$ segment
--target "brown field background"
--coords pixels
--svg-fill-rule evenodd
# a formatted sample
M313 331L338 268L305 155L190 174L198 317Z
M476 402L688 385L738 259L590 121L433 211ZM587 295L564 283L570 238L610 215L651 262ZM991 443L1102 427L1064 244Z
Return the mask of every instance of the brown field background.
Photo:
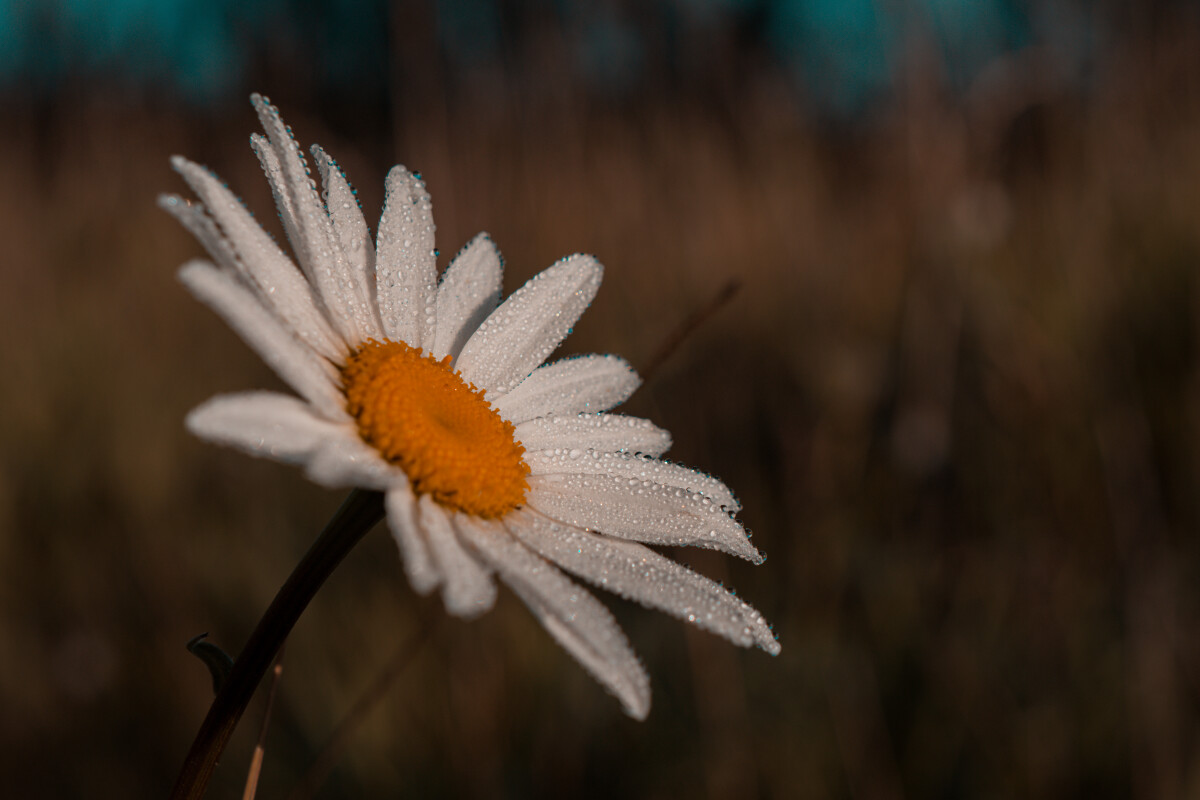
M437 78L416 73L390 110L306 94L302 79L266 74L264 86L304 143L319 142L340 160L375 223L387 166L398 160L423 172L433 197L443 263L478 230L489 230L506 257L506 292L568 252L594 252L608 268L599 296L559 353L614 352L645 368L684 322L736 279L741 289L666 357L625 409L665 425L676 437L670 458L720 475L738 494L765 565L682 549L671 554L733 587L773 622L784 651L773 659L608 597L651 675L655 705L646 723L631 722L505 591L494 612L467 624L411 593L383 527L370 534L318 595L287 644L258 797L287 797L368 685L399 659L408 661L351 737L317 797L1200 797L1200 369L1200 30L1168 21L1115 40L1086 89L1062 84L1034 49L1003 63L961 95L944 92L936 65L915 55L898 90L866 124L822 124L770 73L713 92L663 90L632 103L610 102L573 89L532 93L501 73L444 92ZM205 445L185 434L183 414L214 393L280 385L264 365L175 281L176 268L201 250L154 202L160 191L186 192L166 161L175 152L212 166L278 237L279 225L247 138L257 121L242 99L196 111L80 78L46 101L12 93L0 106L0 375L0 783L9 797L164 797L212 696L208 672L183 646L200 631L233 654L342 496L308 484L296 470ZM261 695L246 715L213 781L210 797L240 797L264 705Z

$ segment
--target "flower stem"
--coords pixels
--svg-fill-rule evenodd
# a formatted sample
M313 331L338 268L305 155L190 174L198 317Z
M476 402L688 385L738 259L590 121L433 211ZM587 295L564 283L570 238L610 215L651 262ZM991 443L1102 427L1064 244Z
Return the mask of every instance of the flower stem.
M346 555L384 515L382 493L354 489L280 589L237 658L228 677L215 698L184 763L171 796L172 800L197 800L203 796L208 782L226 744L260 682L295 623L315 594Z

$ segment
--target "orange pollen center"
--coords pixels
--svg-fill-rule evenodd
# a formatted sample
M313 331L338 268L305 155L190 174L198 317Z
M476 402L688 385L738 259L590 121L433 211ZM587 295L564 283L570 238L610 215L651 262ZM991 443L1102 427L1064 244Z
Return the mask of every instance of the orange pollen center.
M513 425L501 417L474 385L466 383L450 366L450 357L437 360L402 342L368 340L350 355L340 373L349 412L355 417L362 438L405 472L416 492L431 495L437 503L483 518L497 518L523 505L529 470L523 459L524 449L516 439Z

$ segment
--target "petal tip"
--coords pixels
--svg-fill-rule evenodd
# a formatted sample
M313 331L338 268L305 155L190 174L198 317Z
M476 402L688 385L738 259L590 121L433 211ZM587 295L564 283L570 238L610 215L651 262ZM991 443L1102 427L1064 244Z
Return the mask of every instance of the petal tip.
M178 194L170 193L162 193L157 196L156 201L157 206L161 209L169 212L176 208L186 205L187 201Z
M604 268L601 262L593 255L586 253L576 253L564 259L559 263L569 264L573 270L577 272L582 280L588 283L601 283L603 276Z
M385 189L390 191L399 184L407 182L411 177L419 181L418 173L408 169L404 164L395 164L389 169L385 179Z
M212 263L203 259L192 259L183 264L178 270L176 274L178 279L187 287L194 290L194 287L197 281L202 280L202 276L210 273L216 269Z
M644 722L648 717L650 709L650 699L648 696L643 700L637 699L632 702L626 699L622 699L623 709L628 716L638 722Z
M745 606L747 616L745 632L751 640L746 643L745 647L754 644L771 656L777 656L781 651L781 645L775 632L758 611L749 605Z
M185 429L191 434L200 438L206 438L205 434L208 429L207 423L212 403L213 401L209 400L192 409L185 415L184 422Z

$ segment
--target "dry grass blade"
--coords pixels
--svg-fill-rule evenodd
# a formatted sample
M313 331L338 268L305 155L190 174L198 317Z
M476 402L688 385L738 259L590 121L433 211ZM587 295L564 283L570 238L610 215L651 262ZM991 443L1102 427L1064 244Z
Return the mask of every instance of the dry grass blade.
M282 646L271 673L272 678L267 698L263 720L252 758L243 794L243 800L254 800L257 791L265 750L265 739L270 723L274 699L277 691L283 668L282 661L284 654L284 650Z

